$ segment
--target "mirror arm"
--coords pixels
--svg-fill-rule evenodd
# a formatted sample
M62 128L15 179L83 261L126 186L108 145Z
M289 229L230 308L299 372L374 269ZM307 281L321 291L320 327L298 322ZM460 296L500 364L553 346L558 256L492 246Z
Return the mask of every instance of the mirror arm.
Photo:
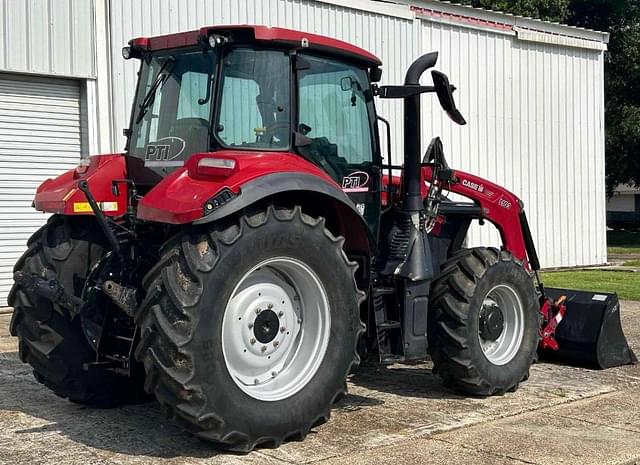
M436 91L435 86L406 85L390 85L386 86L380 86L375 88L375 94L381 98L386 99L399 99L427 93L431 93Z

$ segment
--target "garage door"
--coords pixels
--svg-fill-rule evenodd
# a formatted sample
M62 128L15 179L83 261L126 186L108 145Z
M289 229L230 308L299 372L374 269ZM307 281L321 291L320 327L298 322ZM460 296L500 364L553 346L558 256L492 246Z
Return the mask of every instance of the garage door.
M75 81L47 78L35 78L0 74L0 306L4 306L11 286L13 265L26 248L26 242L30 235L44 223L49 216L31 209L31 204L37 186L47 178L53 177L77 165L81 151L81 117L79 83Z

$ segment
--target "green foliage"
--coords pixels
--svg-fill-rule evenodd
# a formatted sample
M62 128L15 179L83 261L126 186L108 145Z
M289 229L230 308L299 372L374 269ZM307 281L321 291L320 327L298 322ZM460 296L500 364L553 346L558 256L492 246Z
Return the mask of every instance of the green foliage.
M618 230L620 231L607 231L608 254L637 255L640 260L640 231Z
M640 184L640 160L638 156L640 149L640 0L571 0L568 24L610 32L610 40L605 58L605 108L607 185L609 192L619 183Z
M475 7L510 13L515 15L532 17L548 21L559 22L564 22L568 14L568 10L569 0L463 0L459 3L463 3Z

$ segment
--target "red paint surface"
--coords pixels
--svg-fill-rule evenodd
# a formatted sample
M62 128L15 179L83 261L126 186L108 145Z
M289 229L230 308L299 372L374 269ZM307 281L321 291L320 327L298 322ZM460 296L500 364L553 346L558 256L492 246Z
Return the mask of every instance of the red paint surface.
M455 182L444 185L443 189L462 195L475 201L481 206L484 218L496 226L500 234L505 249L513 254L515 258L528 263L526 249L519 217L521 210L519 198L504 188L487 180L471 174L455 170L454 175ZM431 167L422 167L422 180L431 180L432 172ZM424 182L425 188L426 196L426 186Z
M323 171L315 165L294 154L283 152L256 152L224 151L196 154L187 161L185 166L171 173L158 184L139 202L137 215L139 219L176 224L183 224L192 222L202 217L206 202L223 188L227 188L235 193L239 193L243 185L261 176L276 173L301 173L314 175L340 189L339 185ZM237 163L234 171L229 177L203 177L197 173L197 162L204 157L234 159Z
M554 302L551 298L546 298L542 304L539 311L542 317L542 324L539 331L540 338L539 347L541 349L559 350L559 345L555 337L557 327L563 319L566 312L565 297L563 297Z
M166 35L151 37L141 37L130 40L129 44L142 50L157 50L196 45L201 43L201 39L206 38L210 33L229 31L240 31L244 30L251 31L257 41L269 42L296 46L300 46L303 38L308 40L310 49L320 50L325 49L334 53L345 55L350 55L366 62L373 66L381 66L381 60L371 53L361 48L346 42L324 36L283 28L254 25L226 25L202 27L198 30Z
M35 209L39 211L69 215L88 214L93 213L74 213L73 204L77 202L87 202L85 195L77 187L78 180L84 179L88 181L89 188L97 202L118 202L118 211L104 212L108 216L120 216L126 211L128 198L126 185L119 185L120 195L116 197L112 192L112 180L126 178L126 166L123 154L109 154L89 157L90 165L81 173L79 169L70 170L56 178L46 180L38 187L34 200Z

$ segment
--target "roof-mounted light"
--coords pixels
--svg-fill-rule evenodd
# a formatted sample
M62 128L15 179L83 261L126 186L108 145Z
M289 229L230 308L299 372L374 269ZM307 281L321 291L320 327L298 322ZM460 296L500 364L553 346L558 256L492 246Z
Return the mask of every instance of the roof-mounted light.
M122 48L122 55L125 60L130 60L128 59L132 58L132 50L130 46L126 46Z
M209 45L211 48L215 48L221 46L225 43L227 42L227 38L221 35L217 34L212 34L208 36L208 41Z

